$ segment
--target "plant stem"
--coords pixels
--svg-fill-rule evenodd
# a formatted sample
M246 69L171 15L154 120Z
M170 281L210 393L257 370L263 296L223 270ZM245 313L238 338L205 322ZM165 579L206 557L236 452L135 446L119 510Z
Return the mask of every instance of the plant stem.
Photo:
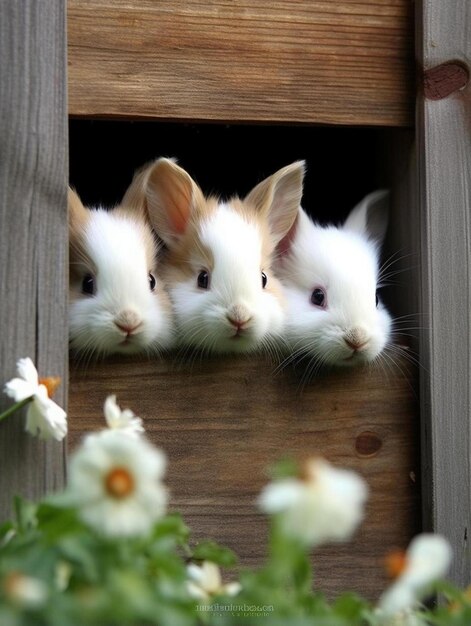
M33 396L31 396L27 398L16 403L7 409L7 410L0 414L0 421L8 417L21 408L33 400Z

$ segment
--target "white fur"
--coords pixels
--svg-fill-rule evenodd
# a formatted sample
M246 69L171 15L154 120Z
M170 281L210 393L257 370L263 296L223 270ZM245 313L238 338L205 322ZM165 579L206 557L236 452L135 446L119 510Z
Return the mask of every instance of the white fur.
M173 160L160 158L149 165L143 176L146 206L150 220L155 230L167 246L168 254L163 263L163 269L176 318L179 344L182 350L196 349L208 353L231 353L250 352L262 347L272 353L280 342L284 316L280 283L271 274L271 261L268 257L293 224L302 195L302 188L305 165L303 161L294 162L261 181L243 199L235 198L227 203L206 198L197 183ZM198 276L201 271L209 272L210 277L208 289L198 286ZM263 288L262 271L267 275L267 286Z
M133 353L144 351L155 352L170 345L172 334L172 321L170 311L162 305L161 296L156 292L151 291L149 285L149 271L145 251L150 231L144 222L100 209L92 210L84 234L85 248L95 268L84 268L84 274L88 271L95 275L96 294L92 295L82 294L75 300L71 299L69 311L69 324L71 348L88 354ZM127 334L114 323L124 316L131 316L140 327L126 340Z
M279 258L276 269L283 286L288 308L286 327L287 338L292 355L308 354L312 359L312 364L350 366L373 361L383 351L389 340L391 332L391 317L380 301L376 307L376 295L379 267L379 240L371 238L364 218L362 227L356 207L343 227L329 226L323 227L312 221L303 210L299 209L295 234L287 252ZM311 294L318 286L325 291L327 303L324 309L311 304ZM344 341L353 333L361 333L366 343L362 348L355 351Z
M201 269L211 270L201 266L201 257L195 249L188 260L194 270L192 279L169 286L169 290L174 306L177 324L181 332L180 344L216 352L249 352L255 350L263 343L279 337L284 323L284 310L279 298L262 287L262 237L257 225L247 221L227 204L221 203L208 219L201 224L200 241L210 249L213 257L213 268L210 274L210 288L205 290L198 287L196 277ZM234 327L226 317L234 312L234 306L245 312L250 319L238 337Z

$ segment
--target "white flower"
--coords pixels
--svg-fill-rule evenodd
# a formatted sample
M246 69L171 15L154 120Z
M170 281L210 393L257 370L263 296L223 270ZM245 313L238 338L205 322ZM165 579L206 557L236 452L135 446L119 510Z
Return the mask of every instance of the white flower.
M17 402L32 398L27 408L26 423L26 430L33 435L37 435L42 439L54 438L59 441L63 439L67 433L67 413L53 401L49 397L51 388L56 387L59 379L55 378L39 379L37 370L30 358L22 358L17 361L17 371L19 376L6 383L4 390L6 394Z
M116 395L111 395L106 398L104 405L104 414L109 429L114 430L118 430L124 434L135 438L145 431L142 423L142 419L138 417L129 409L121 410L116 401Z
M277 481L266 486L259 497L259 506L265 513L280 514L281 526L287 535L297 538L307 545L313 547L329 541L344 541L350 538L364 516L364 504L367 497L367 485L361 477L352 471L335 468L323 459L315 458L307 461L303 478L288 478Z
M39 579L28 576L16 571L8 573L5 578L3 584L4 589L7 596L12 602L20 606L31 608L36 608L42 606L46 602L48 595L48 590L46 584Z
M161 482L165 469L166 461L164 454L141 437L136 439L125 436L119 431L107 430L87 438L71 457L68 492L73 503L78 507L79 513L84 522L102 534L108 536L130 536L147 534L151 529L154 522L165 514L168 496L166 487Z
M406 610L391 616L380 616L380 622L375 622L382 626L429 626L429 622L425 621L417 612L413 612L410 610Z
M445 576L451 563L452 551L450 544L444 537L436 534L423 533L415 537L411 542L402 560L402 569L397 579L380 597L378 605L378 614L388 616L400 614L417 605L432 583Z
M204 561L201 566L192 563L187 566L187 572L190 579L187 583L187 588L191 596L197 599L205 601L216 595L225 595L234 596L240 591L241 585L237 582L232 582L223 584L219 567L214 563L210 561Z

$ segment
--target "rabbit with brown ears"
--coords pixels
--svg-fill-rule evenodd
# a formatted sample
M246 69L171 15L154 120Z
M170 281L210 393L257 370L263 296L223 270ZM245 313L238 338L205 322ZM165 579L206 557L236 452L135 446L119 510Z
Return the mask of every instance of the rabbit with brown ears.
M102 207L86 209L75 191L69 187L68 197L70 246L69 333L71 351L83 358L95 358L115 353L126 354L145 353L149 355L159 354L172 345L174 334L173 316L169 299L163 286L158 267L158 246L145 211L140 208L127 206L125 202L109 211Z
M232 197L226 201L215 197L206 197L191 176L172 159L160 158L149 164L136 175L136 184L127 197L129 204L144 204L153 227L165 244L166 252L163 258L161 272L167 285L175 316L179 349L206 353L247 353L262 349L272 352L277 350L283 335L285 316L284 296L279 282L272 272L272 257L277 245L290 229L296 217L302 194L304 161L297 161L279 170L255 186L244 198ZM139 181L141 193L136 193Z

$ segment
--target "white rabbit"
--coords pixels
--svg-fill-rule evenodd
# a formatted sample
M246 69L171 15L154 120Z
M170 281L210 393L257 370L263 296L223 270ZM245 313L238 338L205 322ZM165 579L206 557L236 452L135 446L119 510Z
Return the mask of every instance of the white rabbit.
M157 268L157 247L151 227L143 211L129 208L123 204L113 210L85 208L76 192L70 188L68 194L70 250L69 325L70 346L72 350L83 357L101 356L113 353L128 354L142 352L151 354L158 353L171 345L173 334L173 317L168 296L164 290Z
M213 197L205 198L200 188L187 172L171 159L161 158L151 164L140 174L147 210L155 230L166 244L167 252L162 264L162 271L173 304L180 349L190 348L207 353L238 353L251 352L263 346L270 351L279 342L285 319L285 310L280 284L271 272L272 254L281 238L288 232L296 216L302 193L304 161L295 162L281 169L261 182L243 199L234 197L225 202Z
M367 195L351 212L342 226L322 226L313 221L301 207L293 227L280 244L276 267L276 272L282 283L289 310L286 325L286 333L292 359L305 355L309 357L309 366L311 373L320 366L355 366L373 361L380 355L388 343L391 333L391 316L378 298L379 254L387 227L389 207L389 191L378 190Z

